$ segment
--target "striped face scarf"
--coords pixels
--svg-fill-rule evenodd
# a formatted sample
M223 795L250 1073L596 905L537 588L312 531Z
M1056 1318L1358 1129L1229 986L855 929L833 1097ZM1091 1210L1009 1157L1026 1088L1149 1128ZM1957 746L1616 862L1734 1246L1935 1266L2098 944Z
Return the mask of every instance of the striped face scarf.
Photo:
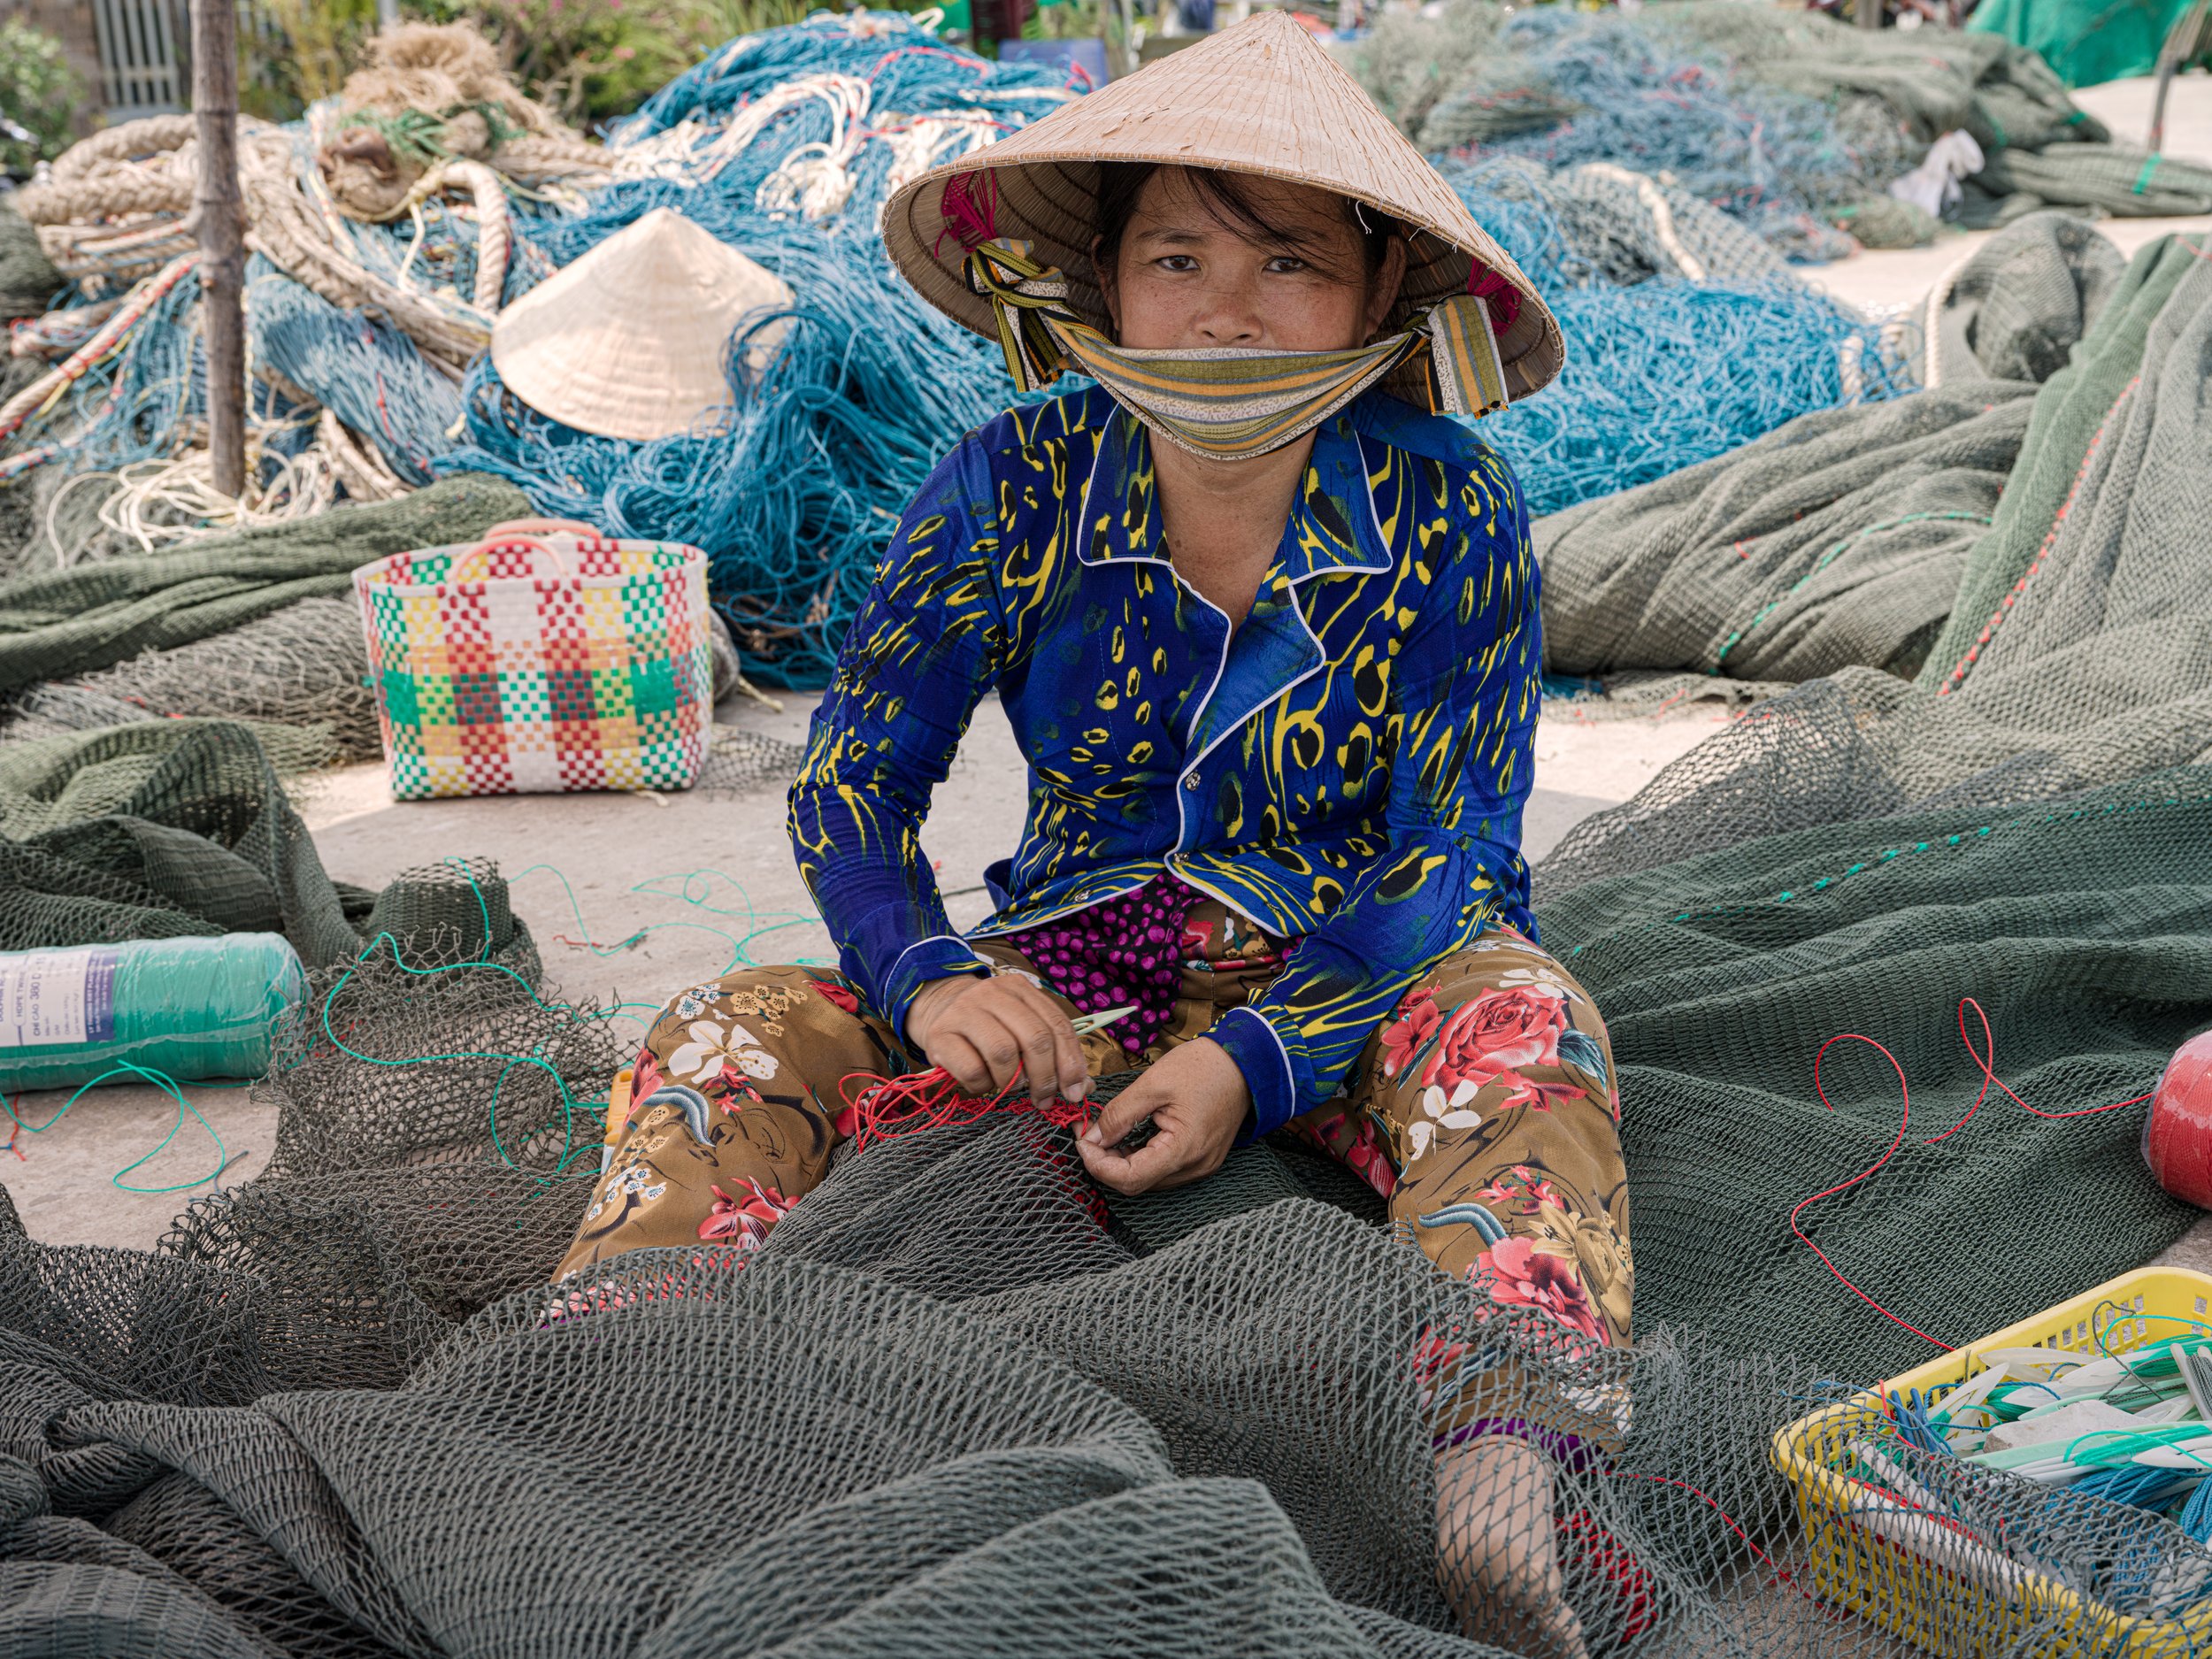
M971 287L992 302L1010 373L1025 392L1048 386L1064 372L1093 378L1152 428L1192 454L1217 460L1240 460L1268 453L1312 430L1425 347L1431 412L1480 417L1505 407L1509 398L1486 299L1475 294L1455 296L1431 308L1402 332L1363 347L1337 351L1284 352L1235 347L1126 350L1073 314L1067 303L1068 285L1059 269L1037 265L1028 242L995 240L979 244L967 257Z

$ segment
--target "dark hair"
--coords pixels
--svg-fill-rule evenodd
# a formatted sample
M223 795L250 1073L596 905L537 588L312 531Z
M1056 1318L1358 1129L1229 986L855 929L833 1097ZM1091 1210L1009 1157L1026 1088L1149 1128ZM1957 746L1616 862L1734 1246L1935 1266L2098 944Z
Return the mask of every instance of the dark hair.
M1333 271L1327 255L1315 247L1310 233L1277 223L1256 198L1252 180L1239 173L1193 166L1187 174L1207 204L1249 242L1295 254L1331 276L1349 274ZM1102 162L1095 226L1098 239L1093 262L1094 270L1110 265L1116 257L1142 189L1162 163ZM1361 234L1366 276L1371 280L1383 265L1391 241L1405 234L1401 221L1347 196L1339 196L1345 221Z

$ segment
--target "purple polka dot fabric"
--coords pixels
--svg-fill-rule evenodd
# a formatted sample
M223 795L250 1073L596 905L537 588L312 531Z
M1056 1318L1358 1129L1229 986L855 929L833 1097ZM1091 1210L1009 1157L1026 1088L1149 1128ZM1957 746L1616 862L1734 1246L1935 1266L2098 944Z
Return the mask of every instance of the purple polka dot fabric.
M1087 1014L1133 1004L1136 1010L1109 1029L1130 1056L1142 1054L1170 1020L1182 975L1181 931L1187 915L1207 896L1164 872L1141 888L1004 938L1033 964L1047 985Z

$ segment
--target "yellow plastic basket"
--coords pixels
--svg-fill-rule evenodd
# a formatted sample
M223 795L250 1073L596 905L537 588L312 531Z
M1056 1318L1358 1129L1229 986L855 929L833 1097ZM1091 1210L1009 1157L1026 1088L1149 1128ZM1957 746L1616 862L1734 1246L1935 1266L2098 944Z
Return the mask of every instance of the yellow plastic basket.
M2054 1655L2093 1653L2136 1659L2212 1653L2212 1605L2172 1620L2153 1621L2123 1614L2003 1558L1931 1532L1918 1544L1892 1535L1895 1510L1847 1472L1855 1462L1848 1448L1879 1416L1869 1396L1861 1395L1801 1417L1777 1433L1770 1451L1773 1465L1792 1485L1809 1549L1812 1586L1823 1596L1934 1654L1968 1659L2009 1650L2032 1628L2055 1632L2041 1652ZM2124 1275L1891 1379L1880 1391L1889 1395L1956 1386L1986 1368L1982 1356L1997 1348L2040 1347L2097 1355L2124 1352L2162 1337L2212 1333L2212 1276L2181 1270L2146 1268Z

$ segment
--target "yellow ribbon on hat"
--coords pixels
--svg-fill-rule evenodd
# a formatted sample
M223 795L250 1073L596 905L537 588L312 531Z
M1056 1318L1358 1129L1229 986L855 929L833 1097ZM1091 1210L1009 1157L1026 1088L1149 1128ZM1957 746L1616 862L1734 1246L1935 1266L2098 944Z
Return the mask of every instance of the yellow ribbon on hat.
M1486 301L1474 295L1457 296L1425 311L1402 331L1365 346L1337 351L1289 352L1233 347L1161 349L1124 349L1068 310L1068 283L1060 270L1036 262L1032 243L1001 239L982 243L967 256L971 288L991 301L1009 373L1024 391L1037 390L1069 373L1093 377L1133 412L1180 447L1208 458L1235 460L1266 453L1309 432L1426 347L1430 411L1476 418L1504 408L1508 402L1502 367Z

